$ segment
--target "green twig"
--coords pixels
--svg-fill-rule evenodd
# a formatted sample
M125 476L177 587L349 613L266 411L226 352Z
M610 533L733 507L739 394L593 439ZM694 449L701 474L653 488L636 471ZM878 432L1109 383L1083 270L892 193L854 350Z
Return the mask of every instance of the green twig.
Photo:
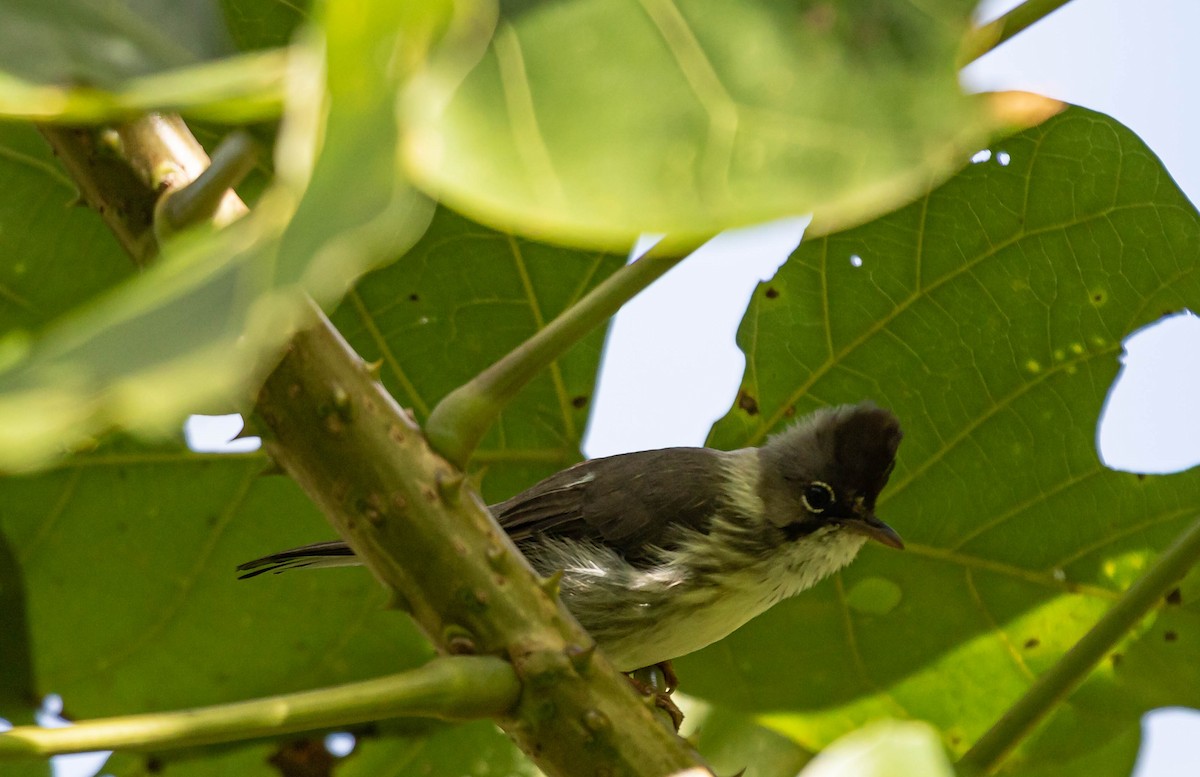
M959 67L964 67L999 46L1025 29L1067 4L1071 0L1027 0L1000 17L969 32L964 41L960 55Z
M462 656L435 659L422 667L392 676L317 690L190 710L118 717L85 722L63 728L17 727L0 734L0 759L46 756L100 750L155 750L206 745L351 725L398 716L414 716L456 719L491 717L504 714L515 705L522 687L511 664L499 658Z
M229 193L252 170L258 159L257 147L248 133L243 130L238 130L225 137L214 151L209 164L193 181L179 188L164 192L160 198L156 210L156 229L161 243L164 236L202 223L216 217L229 198Z
M615 273L525 342L442 399L432 411L425 426L425 432L432 447L457 466L464 467L486 432L512 397L538 373L613 314L625 303L676 265L684 256L656 246L642 257Z
M992 772L1017 745L1085 679L1110 650L1150 611L1157 605L1200 558L1200 518L1197 518L1158 558L1150 568L1094 626L1049 670L1039 677L1026 692L973 746L958 762L959 773L965 775L983 775Z

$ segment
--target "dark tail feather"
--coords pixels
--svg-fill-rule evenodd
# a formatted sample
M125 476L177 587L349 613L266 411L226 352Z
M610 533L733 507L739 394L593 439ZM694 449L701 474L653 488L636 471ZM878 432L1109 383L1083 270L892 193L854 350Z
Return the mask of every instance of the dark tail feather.
M244 563L237 567L237 571L245 573L240 575L238 579L248 579L268 572L279 573L289 569L307 567L325 567L354 565L359 563L350 547L342 541L329 541L304 546L273 554Z

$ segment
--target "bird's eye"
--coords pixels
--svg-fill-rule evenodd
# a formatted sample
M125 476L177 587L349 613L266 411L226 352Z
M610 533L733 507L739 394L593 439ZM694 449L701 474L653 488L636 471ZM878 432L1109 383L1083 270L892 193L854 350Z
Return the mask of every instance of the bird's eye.
M820 513L832 506L836 500L833 488L824 482L814 481L807 486L802 494L802 499L809 512Z

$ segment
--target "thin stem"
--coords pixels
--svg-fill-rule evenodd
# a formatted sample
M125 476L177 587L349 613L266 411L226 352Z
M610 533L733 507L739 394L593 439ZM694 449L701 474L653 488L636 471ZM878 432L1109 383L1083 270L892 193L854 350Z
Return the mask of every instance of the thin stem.
M999 46L1025 29L1051 14L1071 0L1027 0L993 21L971 30L965 38L960 56L959 67L964 67Z
M607 320L625 303L680 262L685 256L660 248L661 243L641 258L619 270L530 338L472 379L443 398L429 415L425 430L432 447L457 466L464 467L486 432L512 397L537 374L595 328Z
M462 656L438 658L419 668L391 676L312 691L189 710L119 717L83 722L65 728L17 727L0 734L0 759L47 756L85 751L133 749L142 750L199 746L351 725L398 716L414 716L456 719L491 717L507 713L517 702L522 687L511 664L499 658Z
M1200 518L1197 518L1155 561L1151 567L1122 597L1053 667L1039 677L1026 692L973 746L958 762L958 771L964 775L984 775L993 771L1013 749L1089 675L1096 666L1139 621L1159 603L1200 558Z
M155 225L161 233L172 233L214 218L230 199L231 192L253 168L258 158L257 147L247 131L239 130L227 135L214 151L209 165L191 182L177 189L162 193L157 210L160 222Z

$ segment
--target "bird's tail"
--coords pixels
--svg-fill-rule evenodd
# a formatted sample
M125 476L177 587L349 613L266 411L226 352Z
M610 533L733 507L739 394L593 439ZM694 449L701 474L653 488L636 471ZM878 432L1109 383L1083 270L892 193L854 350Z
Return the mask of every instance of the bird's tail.
M315 568L357 565L361 563L350 547L344 541L327 541L299 547L262 557L239 565L236 570L243 573L238 579L245 579L269 572L278 573L292 568L311 567Z

